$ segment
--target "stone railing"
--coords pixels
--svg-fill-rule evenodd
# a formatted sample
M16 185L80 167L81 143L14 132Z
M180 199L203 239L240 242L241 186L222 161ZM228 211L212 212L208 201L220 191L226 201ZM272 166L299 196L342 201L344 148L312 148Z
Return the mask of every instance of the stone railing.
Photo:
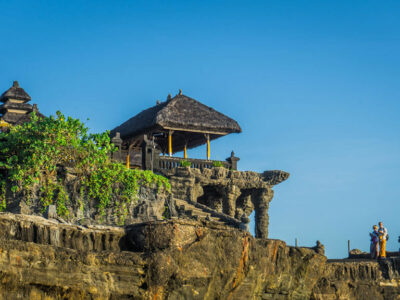
M155 159L154 169L170 169L182 166L182 162L189 163L191 168L195 168L202 169L206 168L210 169L216 166L221 166L227 168L231 168L231 164L229 162L225 161L206 160L198 159L184 158L164 156L160 156Z

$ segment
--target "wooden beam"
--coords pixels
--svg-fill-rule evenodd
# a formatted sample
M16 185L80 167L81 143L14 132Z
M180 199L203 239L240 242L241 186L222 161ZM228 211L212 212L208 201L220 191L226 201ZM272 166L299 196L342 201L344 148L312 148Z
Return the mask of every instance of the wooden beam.
M205 131L193 129L186 129L178 128L168 127L164 127L164 129L175 131L190 132L202 133L206 134L206 133L208 134L223 135L223 136L228 134L230 133L225 132L209 131Z

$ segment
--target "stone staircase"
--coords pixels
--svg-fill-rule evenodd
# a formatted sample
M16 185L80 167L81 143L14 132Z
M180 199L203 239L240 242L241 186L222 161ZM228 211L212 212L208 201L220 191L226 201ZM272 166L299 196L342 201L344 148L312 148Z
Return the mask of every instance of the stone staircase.
M192 219L210 221L222 225L227 225L236 227L240 228L240 221L225 214L216 211L204 205L198 203L190 202L180 199L174 197L174 201L178 212L181 217L186 217Z

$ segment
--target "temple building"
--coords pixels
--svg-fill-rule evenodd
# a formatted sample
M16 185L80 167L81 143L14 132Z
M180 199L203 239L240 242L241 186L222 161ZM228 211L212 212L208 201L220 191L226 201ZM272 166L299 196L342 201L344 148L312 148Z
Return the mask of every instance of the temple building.
M171 168L177 166L183 159L192 163L192 167L209 167L216 162L210 160L211 156L210 141L224 136L231 133L240 133L241 129L236 121L188 96L182 94L181 89L175 97L168 96L166 102L157 101L156 105L141 112L112 130L110 134L112 140L120 149L121 160L125 159L128 166L145 169L162 168ZM206 145L206 160L195 160L187 158L187 150L202 145ZM235 168L237 160L232 153L231 157L227 161L219 163L231 168ZM183 151L183 158L174 158L172 154ZM232 157L234 161L234 167L229 164Z
M13 86L6 91L0 96L0 100L3 104L0 105L0 128L7 127L11 125L15 125L24 123L30 120L30 113L34 111L40 116L44 116L38 112L36 103L32 105L28 103L32 98L26 93L24 89L20 87L18 81L14 81Z

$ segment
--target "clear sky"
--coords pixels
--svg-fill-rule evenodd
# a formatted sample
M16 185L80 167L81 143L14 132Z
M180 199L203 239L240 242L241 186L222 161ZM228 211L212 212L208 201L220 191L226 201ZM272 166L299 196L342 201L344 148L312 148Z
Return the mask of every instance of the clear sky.
M86 120L93 133L113 128L130 117L181 89L184 93L236 119L243 129L242 133L222 138L211 143L213 159L225 159L233 149L240 158L239 169L261 171L280 168L292 174L287 181L275 187L275 196L270 206L270 237L284 240L291 245L297 236L300 245L312 246L318 238L326 247L328 257L345 257L347 252L347 240L351 239L352 247L368 251L370 227L381 219L388 228L391 237L388 245L389 251L398 249L397 237L400 233L400 117L400 1L160 1L61 1L0 1L0 91L8 89L14 80L18 80L44 114L54 114L56 110ZM205 157L205 147L188 152L190 156Z

